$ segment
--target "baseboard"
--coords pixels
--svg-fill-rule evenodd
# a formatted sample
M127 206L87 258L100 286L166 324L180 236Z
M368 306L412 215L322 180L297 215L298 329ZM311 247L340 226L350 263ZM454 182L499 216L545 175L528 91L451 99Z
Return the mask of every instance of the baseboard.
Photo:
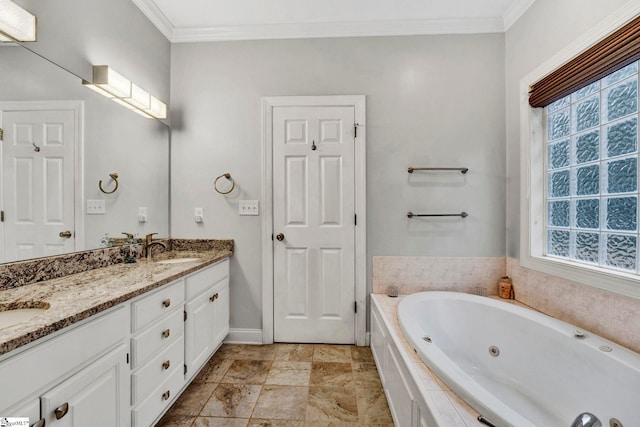
M371 338L371 332L366 332L365 335L365 346L369 347L370 346Z
M224 342L231 344L250 344L261 345L263 338L263 334L261 329L253 329L231 328Z

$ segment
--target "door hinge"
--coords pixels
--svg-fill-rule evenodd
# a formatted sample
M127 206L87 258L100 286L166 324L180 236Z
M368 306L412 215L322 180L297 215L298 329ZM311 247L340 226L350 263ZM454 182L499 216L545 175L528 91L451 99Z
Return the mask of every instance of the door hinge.
M4 137L4 131L1 127L0 129L0 141L2 141Z
M1 210L0 213L0 222L4 222L5 218L5 214L3 210Z
M354 138L357 138L357 129L359 125L358 123L354 123Z
M183 311L183 321L186 321L187 319L187 313L186 311L187 310Z
M126 356L126 363L129 364L129 353L127 353Z
M187 366L186 364L182 365L184 366L184 373L186 376L187 372Z
M274 239L274 237L273 232L271 236L272 242Z
M354 301L354 313L357 313L357 301Z
M354 214L354 225L358 226L357 225L357 214Z

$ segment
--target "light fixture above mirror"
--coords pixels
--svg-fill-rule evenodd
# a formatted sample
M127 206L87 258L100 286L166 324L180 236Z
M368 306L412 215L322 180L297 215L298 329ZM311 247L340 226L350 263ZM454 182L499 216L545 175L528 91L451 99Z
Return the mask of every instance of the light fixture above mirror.
M164 103L107 65L97 65L93 67L93 82L83 80L82 84L87 87L141 115L148 118L167 119L167 109Z
M36 17L13 2L9 0L0 0L0 42L31 42L36 41Z

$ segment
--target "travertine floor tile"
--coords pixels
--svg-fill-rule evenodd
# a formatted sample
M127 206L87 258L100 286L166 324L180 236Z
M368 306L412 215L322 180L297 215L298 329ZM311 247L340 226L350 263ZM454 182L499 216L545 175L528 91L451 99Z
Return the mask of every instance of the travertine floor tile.
M358 421L358 408L356 394L354 388L347 388L339 386L316 386L309 388L309 396L306 413L306 420L325 420L338 422L354 422Z
M359 418L359 422L366 424L389 424L394 425L384 392L382 388L357 388L357 402Z
M315 346L312 344L281 344L277 346L277 351L275 357L276 360L296 361L301 362L311 362L313 358L314 348Z
M351 363L351 352L349 346L333 345L316 345L314 348L313 361L326 362L334 362Z
M253 413L253 418L270 419L304 420L308 397L308 387L281 386L275 385L265 385L261 393Z
M210 397L217 384L207 383L192 383L178 399L171 409L171 414L188 415L198 416L200 412Z
M255 345L233 344L223 344L216 354L216 357L248 360L273 360L277 349L277 345Z
M195 416L185 415L180 415L170 411L154 426L157 427L190 427L196 418Z
M201 416L235 418L250 418L261 391L262 385L228 384L222 383L214 390L212 395L200 413Z
M259 384L263 384L267 377L272 361L268 360L234 360L221 381L221 383Z
M223 377L234 360L225 358L213 357L203 368L196 378L195 377L194 382L199 382L216 383L220 382Z
M357 362L352 364L353 372L355 380L356 387L365 388L382 388L382 386L378 373L377 369L375 364L371 363L359 363Z
M246 427L248 423L248 419L235 418L235 419L226 418L204 417L198 417L192 427Z
M254 419L250 419L248 426L251 427L304 427L304 421L280 420L276 420Z
M313 362L311 369L310 386L329 385L348 387L354 387L354 376L352 370L352 363L321 362Z
M301 362L281 361L275 360L272 365L265 383L272 385L308 386L311 370L311 362Z
M351 354L351 358L353 362L374 363L373 356L370 347L366 347L350 346Z

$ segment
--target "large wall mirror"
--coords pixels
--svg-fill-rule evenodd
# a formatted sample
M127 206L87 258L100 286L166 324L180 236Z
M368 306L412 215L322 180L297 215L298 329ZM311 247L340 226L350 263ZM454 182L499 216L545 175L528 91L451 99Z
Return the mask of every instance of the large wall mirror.
M163 238L169 236L169 126L159 121L142 117L82 86L81 78L46 58L20 45L0 44L0 126L4 131L4 139L1 143L0 186L0 208L2 215L0 226L0 263L104 247L109 238L124 237L123 232L141 236L152 232ZM140 218L140 207L147 213ZM98 187L101 181L104 192Z

